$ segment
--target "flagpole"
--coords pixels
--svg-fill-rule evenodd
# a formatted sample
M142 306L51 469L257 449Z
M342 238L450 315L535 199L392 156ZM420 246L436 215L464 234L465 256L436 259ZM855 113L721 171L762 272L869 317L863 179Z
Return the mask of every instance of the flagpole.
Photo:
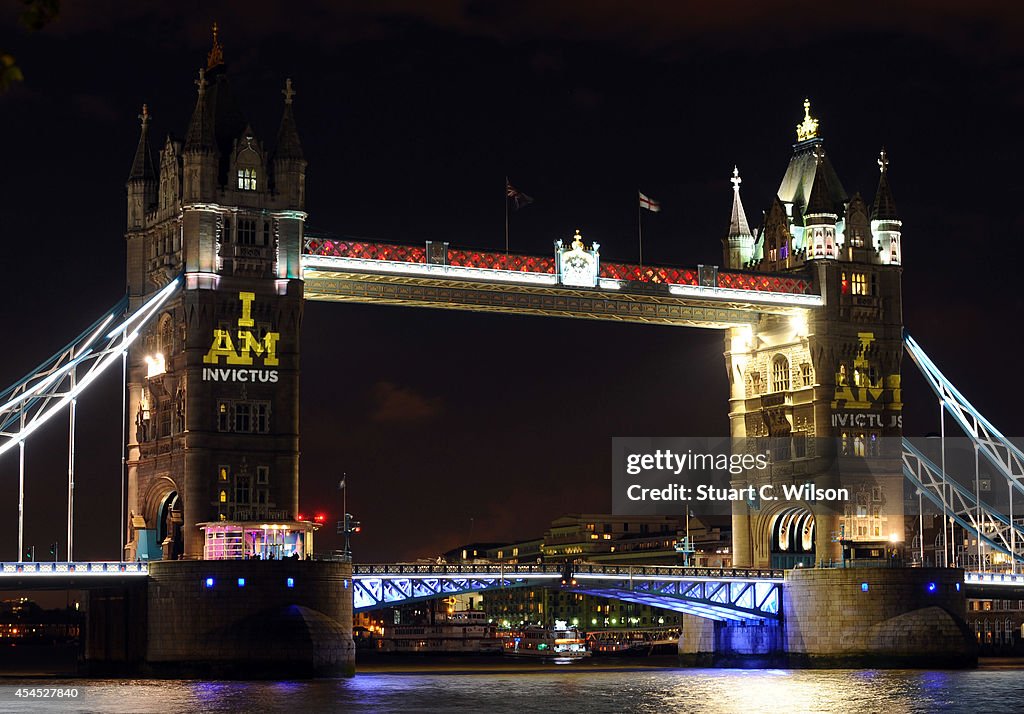
M506 175L505 200L505 233L506 255L509 253L509 223L508 200L509 202L508 192L509 180Z
M639 254L639 266L642 268L643 263L642 258L642 210L639 197L639 190L638 193L638 201L637 205L638 215L638 232Z

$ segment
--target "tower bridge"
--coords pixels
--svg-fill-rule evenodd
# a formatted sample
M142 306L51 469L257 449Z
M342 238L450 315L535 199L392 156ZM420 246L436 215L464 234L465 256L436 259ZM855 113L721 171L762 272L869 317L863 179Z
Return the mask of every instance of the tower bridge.
M948 412L1013 491L1024 493L1024 455L981 416L904 332L901 289L902 231L882 151L873 202L845 191L807 101L788 166L760 227L751 228L741 199L739 170L733 172L732 206L720 265L656 266L602 261L600 244L581 235L557 237L549 255L518 255L462 248L436 241L405 245L332 238L306 232L306 160L293 110L297 93L288 79L277 137L270 149L246 121L234 97L217 41L198 76L196 102L182 143L168 137L154 156L150 140L152 117L143 105L139 141L127 182L126 297L79 337L0 396L0 453L18 448L21 461L19 524L24 514L24 445L41 424L66 410L70 414L67 567L60 572L22 563L0 573L0 583L46 577L109 582L146 570L146 630L145 661L170 666L195 659L226 662L246 651L311 662L326 672L352 665L351 610L430 597L464 588L510 587L553 578L549 570L457 572L352 571L352 564L311 561L314 524L299 518L299 366L303 301L357 302L720 329L729 387L730 436L750 452L769 442L783 444L764 475L737 477L734 486L828 481L837 462L859 500L845 512L823 503L737 502L732 511L734 574L581 570L572 588L671 608L710 621L771 620L771 641L810 658L844 652L967 657L955 619L963 608L962 572L953 568L873 571L810 567L845 561L844 550L885 549L890 538L905 533L904 492L906 479L971 534L1007 557L1011 578L1024 558L1024 540L1011 503L1005 515L969 489L950 487L950 476L907 448L891 454L879 449L883 439L902 443L902 355L909 353ZM124 373L125 428L122 538L117 567L74 563L74 407L98 374L119 365ZM303 608L300 627L319 633L288 649L263 648L254 622L293 618ZM899 637L908 629L942 633L913 653ZM113 613L119 596L109 591L96 596ZM309 642L323 640L326 653L309 651Z

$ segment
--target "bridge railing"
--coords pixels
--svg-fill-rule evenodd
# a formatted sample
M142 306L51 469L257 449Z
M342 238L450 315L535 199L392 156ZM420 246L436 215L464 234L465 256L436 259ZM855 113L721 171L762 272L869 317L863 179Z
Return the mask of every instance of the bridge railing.
M103 574L114 575L133 574L144 575L148 573L148 564L143 562L129 562L101 561L99 562L6 562L0 563L0 575L64 575Z
M556 576L561 574L565 566L560 563L526 564L500 564L491 563L469 564L464 563L450 564L361 564L353 566L353 576L410 575L435 575L439 576L468 575L485 575L508 576L538 574ZM570 569L575 574L582 574L615 577L667 577L676 579L695 578L736 579L784 579L784 570L775 569L710 568L678 566L610 565L589 563L573 564Z

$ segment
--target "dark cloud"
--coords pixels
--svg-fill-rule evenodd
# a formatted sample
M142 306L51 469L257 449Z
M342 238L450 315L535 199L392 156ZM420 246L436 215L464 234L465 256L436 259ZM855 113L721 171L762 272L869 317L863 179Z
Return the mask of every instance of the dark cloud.
M441 399L428 399L411 389L401 387L391 382L383 381L376 384L373 391L375 405L370 418L376 422L409 422L422 421L431 418L441 413Z

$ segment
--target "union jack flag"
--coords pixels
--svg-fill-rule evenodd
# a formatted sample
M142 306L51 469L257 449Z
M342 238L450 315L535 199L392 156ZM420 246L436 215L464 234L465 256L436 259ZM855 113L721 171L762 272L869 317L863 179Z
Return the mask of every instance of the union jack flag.
M511 200L514 208L517 210L533 202L533 199L512 186L507 177L506 179L506 193L507 199Z

